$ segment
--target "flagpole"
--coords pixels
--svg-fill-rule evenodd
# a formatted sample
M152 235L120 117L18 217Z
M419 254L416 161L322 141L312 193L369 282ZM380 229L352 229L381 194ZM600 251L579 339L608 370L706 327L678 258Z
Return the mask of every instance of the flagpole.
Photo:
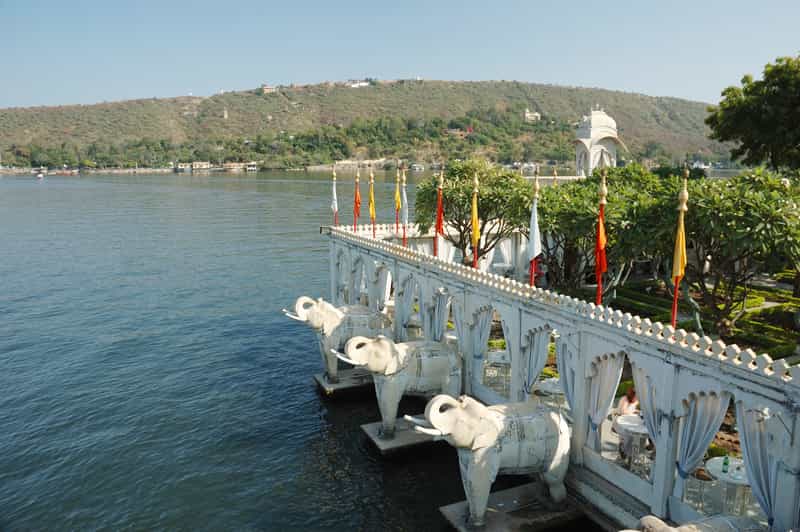
M402 192L404 208L404 217L402 227L402 243L403 247L407 247L407 214L408 210L406 188L406 184L407 180L406 175L406 170L403 166L402 175Z
M438 242L440 233L443 234L443 177L444 173L442 168L439 175L437 191L437 203L436 222L435 226L433 248L435 258L438 256Z
M474 188L472 198L472 237L473 259L473 268L478 269L478 249L480 238L480 230L478 226L479 222L478 217L477 203L479 182L477 173L475 173L473 181Z
M360 193L359 189L360 173L360 167L357 162L357 169L355 179L354 205L353 212L353 229L355 233L357 230L357 226L358 218L360 215Z
M534 192L532 206L532 214L536 210L539 197L540 186L539 183L538 167L534 169ZM530 259L529 284L531 287L535 286L537 268L538 264L538 256ZM529 235L530 245L533 245L532 239L536 237L531 233ZM537 222L538 224L538 217Z
M603 274L607 269L605 252L606 240L604 221L604 213L608 191L606 183L607 170L604 168L601 175L601 184L599 190L599 216L597 230L597 237L595 259L595 270L597 286L596 297L596 305L601 305L603 297Z
M336 194L336 180L337 180L335 168L335 161L332 167L332 175L333 197L332 205L334 217L334 226L338 226L339 222L338 221L338 202Z
M689 170L685 169L682 189L679 194L678 221L678 227L676 233L676 240L673 261L673 277L674 281L673 300L671 316L671 325L676 328L677 318L678 303L680 288L680 284L685 272L686 258L686 250L684 220L685 212L688 212L688 187L687 189Z
M396 222L395 229L395 233L399 233L399 215L401 206L400 205L400 173L399 160L396 171L396 177L395 200Z
M374 174L373 169L370 163L369 190L369 206L370 216L372 227L373 239L377 238L376 237L376 232L375 219L376 215L375 210L374 185Z

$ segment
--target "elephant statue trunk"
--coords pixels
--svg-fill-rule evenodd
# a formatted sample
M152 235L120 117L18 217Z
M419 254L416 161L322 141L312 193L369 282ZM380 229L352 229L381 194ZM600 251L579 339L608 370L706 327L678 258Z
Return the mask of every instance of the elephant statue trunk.
M497 405L488 407L468 396L457 398L442 394L433 398L426 406L425 416L431 428L416 426L416 431L441 437L457 448L462 482L470 510L470 524L481 527L484 523L490 489L498 473L521 474L539 474L548 487L551 500L561 502L566 496L564 480L568 466L570 441L569 428L560 413L529 402Z
M353 337L345 344L345 355L338 354L339 358L348 363L368 369L372 374L382 421L379 435L386 440L394 437L399 402L405 394L429 397L442 392L457 394L460 392L461 379L461 360L454 347L443 343L423 340L397 343L386 337L380 335L374 338L359 336Z

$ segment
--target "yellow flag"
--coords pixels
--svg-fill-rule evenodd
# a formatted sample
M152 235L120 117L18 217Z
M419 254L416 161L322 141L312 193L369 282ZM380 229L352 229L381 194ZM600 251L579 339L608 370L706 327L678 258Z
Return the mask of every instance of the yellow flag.
M473 249L477 249L480 238L480 233L478 213L478 204L477 202L478 198L477 191L473 192L472 201L472 245Z
M402 206L400 190L400 185L399 178L396 183L395 196L394 195L395 209L398 213L399 212Z
M684 213L682 209L679 213L674 252L673 259L672 279L684 276L687 262L686 243L684 224Z
M369 185L369 213L371 221L375 222L376 215L375 206L374 189L374 185L372 180Z

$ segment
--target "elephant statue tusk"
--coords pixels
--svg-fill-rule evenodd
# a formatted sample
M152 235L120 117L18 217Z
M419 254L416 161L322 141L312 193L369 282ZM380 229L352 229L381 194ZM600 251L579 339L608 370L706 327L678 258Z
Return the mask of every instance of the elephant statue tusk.
M403 419L412 424L419 427L428 428L432 428L431 424L423 417L412 416L408 415L403 415Z
M437 429L418 426L415 425L413 428L414 431L420 433L435 437L442 438L445 436L441 431Z
M343 354L339 352L334 349L330 349L330 352L336 356L339 359L345 362L354 366L360 366L363 364L360 364L348 358Z
M291 312L286 309L282 309L283 313L288 317L294 320L300 321L303 322L305 321L295 314Z

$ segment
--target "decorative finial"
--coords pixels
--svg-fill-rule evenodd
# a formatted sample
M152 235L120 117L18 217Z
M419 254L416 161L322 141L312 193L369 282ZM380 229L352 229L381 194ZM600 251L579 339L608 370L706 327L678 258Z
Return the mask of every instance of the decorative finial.
M606 183L607 175L607 171L604 167L601 172L601 184L599 189L600 203L602 205L608 204L606 199L608 194L608 189Z
M681 191L680 191L678 196L679 202L678 210L684 212L688 211L688 197L689 199L688 190L688 174L689 172L687 168L684 173L684 177Z
M372 165L370 162L369 168L369 172L370 184L373 184L374 182L374 174Z
M556 167L554 167L553 170L553 186L557 186L558 175Z
M336 163L335 160L332 166L332 180L335 181L336 181L337 178L336 173Z
M400 171L399 160L398 163L396 167L396 182L399 183L400 181Z
M405 166L402 171L402 182L403 186L405 186L407 181L406 172Z
M360 166L357 162L357 169L355 179L356 183L358 183L360 179Z
M538 169L535 169L534 172L534 189L533 187L534 192L533 199L538 201L539 197L540 187L539 180L539 176Z
M443 188L444 176L444 171L442 166L438 179L438 188L441 189Z
M476 193L478 192L479 182L477 172L476 172L473 179L474 191Z

